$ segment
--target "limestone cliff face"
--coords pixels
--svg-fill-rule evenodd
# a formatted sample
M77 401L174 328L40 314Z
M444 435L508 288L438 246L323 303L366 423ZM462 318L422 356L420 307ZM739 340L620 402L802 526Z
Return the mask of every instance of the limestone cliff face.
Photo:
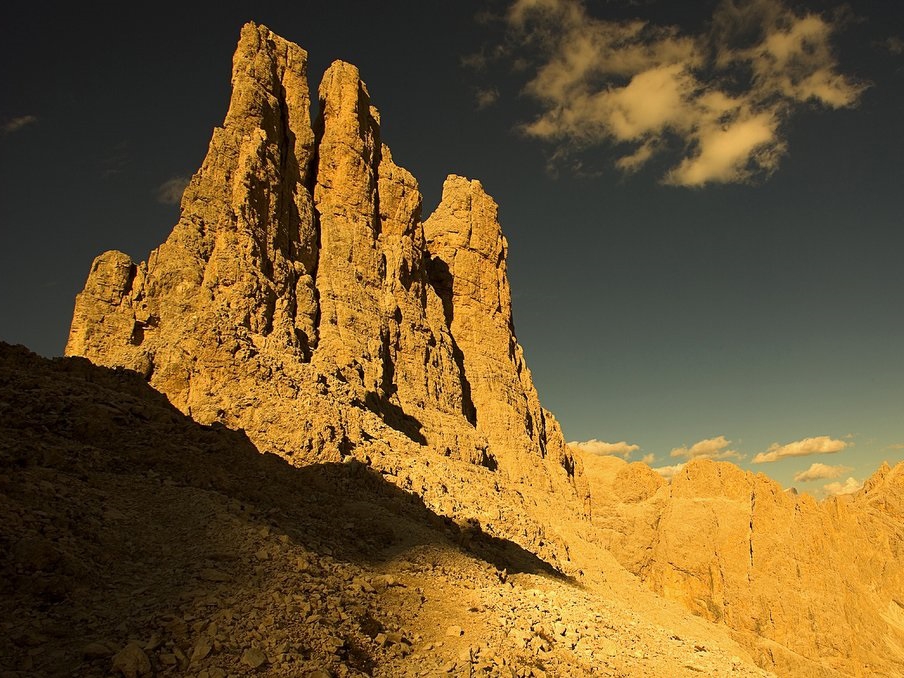
M456 357L440 300L431 286L426 265L429 260L421 217L421 198L416 181L409 172L394 163L389 148L380 140L379 117L355 66L338 61L327 70L320 87L320 117L317 122L318 158L314 195L320 244L316 283L320 306L319 342L312 361L321 373L336 374L363 391L358 397L373 410L420 441L428 431L434 443L474 461L484 457L486 445L468 421L472 413L467 384Z
M810 676L841 676L899 675L904 668L904 486L904 464L880 469L859 493L818 502L807 494L791 495L766 476L743 471L733 464L701 460L689 463L670 483L654 478L646 465L594 458L584 463L591 486L594 521L604 529L609 547L622 563L664 596L681 601L694 612L712 621L726 623L755 654L763 666L772 667L781 675Z
M581 475L554 419L542 410L513 332L505 259L506 249L493 202L477 183L450 176L442 202L425 233L417 181L395 162L381 138L379 115L355 66L336 61L319 84L319 120L311 124L305 51L255 24L244 26L233 63L233 94L223 127L215 129L206 159L183 195L180 221L165 242L138 265L121 252L108 252L96 258L83 291L78 295L66 354L84 356L99 364L137 369L178 407L204 424L216 421L244 430L258 447L301 463L340 459L353 454L395 470L400 458L432 453L485 467L495 477L577 497Z
M442 301L446 319L469 391L468 414L474 417L478 431L485 435L492 449L507 449L511 452L502 463L512 463L512 472L529 464L538 451L566 468L574 462L564 448L558 427L551 415L542 409L520 346L515 338L509 285L506 270L507 242L498 225L496 204L479 182L452 175L446 180L440 205L424 225L430 256L431 279Z
M306 52L262 27L248 25L243 29L233 65L233 92L224 127L215 129L206 158L183 195L181 218L167 240L139 265L120 252L105 252L95 260L84 291L78 295L66 354L85 356L100 364L125 366L142 372L183 410L202 409L219 372L267 347L301 358L316 341L317 306L313 278L317 263L317 241L310 183L314 138L309 121L310 100L305 74Z

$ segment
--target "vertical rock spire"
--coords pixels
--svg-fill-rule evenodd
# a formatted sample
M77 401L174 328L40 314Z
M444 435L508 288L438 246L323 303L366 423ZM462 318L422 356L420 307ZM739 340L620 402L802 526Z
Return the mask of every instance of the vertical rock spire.
M341 370L357 370L357 375L347 374L346 378L359 379L366 390L373 392L379 388L382 372L382 286L386 263L379 246L380 229L378 183L381 146L376 110L371 107L369 95L356 67L337 60L326 71L319 89L320 115L317 123L318 141L317 183L314 189L315 204L320 217L320 239L318 287L321 306L320 326L321 348L317 357L333 362Z
M315 344L317 241L310 184L310 167L315 145L309 118L310 99L306 79L307 52L260 26L250 23L243 27L233 63L233 91L224 126L215 129L204 161L183 195L180 220L166 241L140 265L131 264L123 253L107 252L96 259L84 291L78 296L66 353L84 355L101 364L122 365L143 372L181 408L191 407L194 365L200 362L221 366L232 361L228 346L240 338L254 345L275 344L302 356Z
M180 220L168 238L144 263L134 264L125 253L108 252L96 259L84 291L78 296L67 351L101 363L139 370L176 405L204 423L219 420L242 428L261 448L304 459L335 458L371 438L375 422L404 435L409 442L505 472L512 477L547 483L550 475L568 480L574 469L553 419L542 410L512 329L510 292L505 269L506 244L496 218L496 205L477 183L453 176L447 182L443 202L426 227L421 221L421 197L414 176L396 164L381 138L379 117L356 67L337 60L319 84L319 120L311 126L305 51L258 25L244 26L233 63L233 93L223 126L214 131L207 156L183 195ZM537 457L551 462L545 470L534 468Z
M561 443L561 434L553 418L542 409L520 346L515 337L506 259L508 245L498 221L496 204L478 181L451 175L445 181L440 205L424 225L436 287L447 309L450 332L461 354L462 368L468 383L475 412L477 430L487 438L491 450L506 450L502 465L517 476L530 476L531 458L552 453L550 460L572 472L574 461Z
M429 282L425 236L420 217L422 199L414 176L394 163L389 148L380 141L379 115L355 66L337 60L326 72L319 88L320 116L315 126L318 138L318 164L314 196L321 229L317 284L320 297L320 343L313 362L322 372L338 371L346 382L363 390L359 397L388 423L417 440L447 447L458 456L475 460L482 459L487 443L479 441L471 428L453 420L472 409L441 302Z

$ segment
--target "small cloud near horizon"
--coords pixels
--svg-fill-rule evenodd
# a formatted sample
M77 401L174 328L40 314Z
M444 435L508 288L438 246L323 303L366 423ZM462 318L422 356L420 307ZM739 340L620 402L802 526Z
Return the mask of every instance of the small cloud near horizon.
M863 482L859 481L852 477L850 477L844 482L836 482L825 485L823 487L828 496L839 496L853 493L859 490L863 487Z
M642 457L641 462L648 465L652 465L656 458L655 454L651 453L647 453Z
M774 462L784 458L814 455L819 454L830 454L840 452L850 445L843 440L835 439L828 436L811 437L781 445L777 443L773 443L766 452L759 453L751 460L754 464Z
M5 122L2 127L4 135L15 133L26 127L34 124L38 122L38 118L33 115L25 115L21 116L15 117Z
M664 478L668 480L672 479L676 475L686 466L686 463L680 463L678 464L652 468L653 472L654 471Z
M581 442L577 441L567 443L587 453L599 456L618 456L627 459L634 452L640 449L639 445L629 444L625 441L621 441L616 443L610 443L591 438L590 440Z
M837 478L852 470L852 467L840 465L836 466L828 465L816 462L812 464L809 468L794 475L794 482L809 482L817 480L825 480Z
M710 459L714 460L727 459L743 459L744 455L728 447L733 443L722 435L716 437L702 440L690 446L683 446L672 449L669 456L673 458L679 457L683 457L687 459Z
M159 186L156 191L156 196L159 203L170 205L179 205L183 194L191 179L183 176L177 176L169 179Z
M866 86L841 72L831 43L844 22L821 14L791 8L782 0L753 0L743 3L721 0L708 23L694 32L642 20L608 21L591 15L584 0L513 0L505 16L511 39L505 56L513 63L526 61L531 71L524 92L540 105L539 115L519 127L525 135L555 145L554 156L565 158L599 146L625 150L613 163L624 173L636 172L654 157L664 154L674 156L662 182L687 188L723 183L749 183L772 175L787 152L785 128L795 113L814 105L831 110L856 106Z

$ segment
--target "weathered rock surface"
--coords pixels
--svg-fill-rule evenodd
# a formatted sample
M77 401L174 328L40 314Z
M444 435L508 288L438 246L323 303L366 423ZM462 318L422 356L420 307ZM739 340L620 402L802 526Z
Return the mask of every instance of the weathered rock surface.
M620 567L613 561L598 562L610 585L576 582L512 541L491 537L477 527L459 525L427 507L420 498L398 489L383 475L354 460L297 467L255 448L242 432L194 423L132 372L102 368L76 357L49 361L0 342L0 671L5 676L242 676L504 676L719 677L750 678L767 676L726 632L647 592L634 581L618 582ZM490 475L489 470L426 451L431 465L449 462L444 479L451 495L467 503L503 503L483 477L455 475L457 469Z
M486 437L491 450L488 464L499 464L512 475L523 474L535 461L537 454L553 463L551 468L567 468L573 476L574 463L572 454L566 450L558 424L550 413L542 409L520 346L515 338L509 285L506 270L507 243L498 226L497 206L478 181L452 175L445 181L440 206L423 225L430 255L431 280L442 301L447 323L460 359L463 381L469 385L467 395L473 408L477 430ZM493 450L507 450L501 460L494 459ZM553 471L547 477L556 478Z
M310 124L305 52L259 25L246 25L233 62L233 95L223 127L215 130L206 159L184 194L181 219L167 240L139 265L117 251L98 256L76 305L66 354L86 356L97 364L135 369L180 408L201 423L219 422L244 430L256 445L300 464L360 456L390 472L397 459L411 459L431 450L491 469L498 477L540 488L552 502L551 491L573 497L561 519L581 515L586 497L575 463L552 416L542 410L513 332L503 239L493 202L477 183L450 176L442 203L429 222L429 239L421 219L421 198L415 178L395 163L380 134L379 115L355 66L337 61L326 71L319 89L319 119Z
M617 558L659 594L682 603L705 619L726 624L755 655L760 665L774 668L782 676L895 676L904 672L904 506L904 462L893 469L883 466L857 494L817 501L807 494L793 495L764 475L746 472L729 463L699 460L691 462L668 484L643 464L628 464L616 458L586 458L585 467L590 485L594 522L604 530L606 544Z

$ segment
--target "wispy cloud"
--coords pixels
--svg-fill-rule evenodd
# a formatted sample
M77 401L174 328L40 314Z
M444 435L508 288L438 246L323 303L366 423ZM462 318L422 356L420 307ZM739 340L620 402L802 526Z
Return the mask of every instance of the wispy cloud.
M795 474L794 479L795 482L809 482L819 480L824 480L837 478L854 469L851 467L840 465L835 466L818 463L814 463L806 470Z
M641 462L645 464L652 465L656 459L656 455L652 453L648 453L642 457Z
M891 36L880 42L879 45L883 50L894 56L899 56L904 55L904 39L895 35L896 36Z
M163 204L176 205L180 204L183 193L190 181L189 177L177 176L169 179L159 186L156 191L157 201Z
M15 117L3 123L2 128L4 134L11 134L17 132L30 125L32 125L38 122L38 118L33 115L26 115Z
M131 163L133 158L132 145L128 140L122 140L107 148L103 154L99 159L99 165L102 177L106 179L120 175L128 168Z
M675 26L659 26L643 21L617 22L598 19L589 14L582 0L514 0L505 18L517 41L530 52L531 75L524 91L541 105L540 115L522 126L524 134L556 144L555 157L566 158L573 152L604 144L628 150L614 161L618 169L633 173L658 154L678 151L683 157L665 174L664 182L686 186L748 181L774 172L787 149L782 132L783 123L804 104L813 103L832 109L855 105L864 87L840 72L830 44L837 26L819 14L794 12L778 0L723 0L717 7L708 30L688 35Z
M476 71L482 71L486 69L489 60L486 54L482 52L477 52L461 57L460 62L461 66L465 68L472 69Z
M653 470L664 478L669 479L673 478L676 475L683 469L686 464L684 463L680 463L678 464L659 467L654 467Z
M487 88L483 89L478 89L475 93L475 100L477 109L482 110L495 104L499 98L499 91L495 88Z
M888 446L884 449L891 450L904 450L904 443L897 443Z
M733 458L738 459L742 459L743 455L736 451L729 448L732 443L724 436L719 436L714 438L702 440L690 446L683 446L672 449L670 455L672 458L683 457L689 460L699 458L716 460Z
M626 459L634 452L640 449L638 445L634 444L630 444L625 441L610 443L594 439L581 442L575 441L568 444L590 454L603 455L619 456Z
M850 476L846 481L826 484L823 487L828 496L834 496L850 494L861 489L864 483Z
M752 463L765 463L778 461L783 458L836 453L845 449L850 444L842 440L834 439L828 436L818 436L792 442L782 445L778 443L773 443L766 452L759 453L752 459Z

